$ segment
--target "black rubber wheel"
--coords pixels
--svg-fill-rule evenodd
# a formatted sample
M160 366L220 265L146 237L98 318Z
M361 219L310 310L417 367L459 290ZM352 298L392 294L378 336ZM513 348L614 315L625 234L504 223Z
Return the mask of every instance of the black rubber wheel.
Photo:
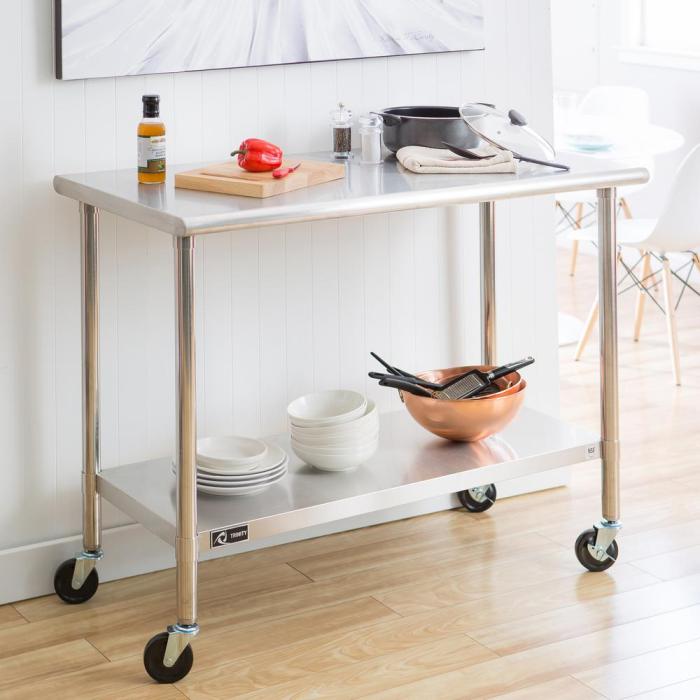
M96 592L99 584L99 580L97 570L93 568L80 589L75 589L71 586L76 561L75 557L63 562L56 570L54 578L54 588L57 595L65 602L69 604L78 604L83 603L92 598Z
M486 498L482 501L478 500L472 496L469 490L461 491L457 493L460 502L468 512L477 513L483 512L491 508L495 503L497 496L496 486L494 484L490 484L487 489L485 494Z
M596 535L596 530L592 528L581 533L577 539L575 545L575 552L578 560L585 568L592 572L601 572L611 567L618 558L619 550L618 544L615 539L607 549L608 558L603 561L599 561L593 557L588 549L588 545L595 545Z
M156 681L160 683L174 683L184 678L191 670L193 663L193 652L190 644L186 647L174 665L170 668L165 666L163 662L169 634L165 632L161 632L150 639L144 648L144 666L148 674Z

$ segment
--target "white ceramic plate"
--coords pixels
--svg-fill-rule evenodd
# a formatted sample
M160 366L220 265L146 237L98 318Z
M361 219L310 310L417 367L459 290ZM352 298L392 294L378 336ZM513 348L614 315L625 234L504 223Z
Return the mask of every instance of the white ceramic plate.
M197 442L197 463L216 469L229 469L257 464L264 458L268 448L266 443L251 437L235 436L228 436L201 438Z
M276 477L278 474L286 472L288 465L288 461L287 460L273 470L265 472L261 474L247 475L240 475L232 477L212 475L204 473L198 472L197 477L198 481L204 481L223 484L235 484L245 482L262 481Z
M223 485L234 485L241 484L245 485L265 481L276 478L280 475L286 473L288 466L288 459L286 459L274 469L259 474L227 475L211 475L207 473L203 473L198 468L197 475L197 481ZM175 476L175 470L173 466L172 472Z
M240 496L256 494L265 490L276 483L274 482L266 484L253 486L242 488L234 491L213 486L199 485L197 486L197 490L202 493L219 496Z
M204 474L219 475L245 475L260 474L278 467L287 457L283 449L274 444L262 443L266 445L266 451L261 460L255 463L242 466L216 467L203 463L198 460L198 471Z
M367 405L367 401L365 397L357 392L346 390L328 390L300 397L291 402L288 407L288 414L292 424L300 426L325 426L349 422L364 415Z
M197 484L199 485L210 486L235 492L241 489L245 489L249 487L267 484L271 484L281 480L287 473L287 468L286 468L274 476L267 479L260 479L234 483L230 483L207 480L208 479L197 479Z

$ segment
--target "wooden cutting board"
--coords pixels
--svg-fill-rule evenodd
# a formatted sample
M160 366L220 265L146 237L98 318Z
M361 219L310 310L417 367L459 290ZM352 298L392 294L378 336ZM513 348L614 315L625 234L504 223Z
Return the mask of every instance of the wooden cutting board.
M244 170L235 163L231 162L212 165L185 172L177 173L175 177L175 187L233 195L264 198L323 183L345 177L345 164L305 160L299 169L281 180L273 178L271 172L251 173ZM292 160L284 162L283 167L296 165L299 161Z

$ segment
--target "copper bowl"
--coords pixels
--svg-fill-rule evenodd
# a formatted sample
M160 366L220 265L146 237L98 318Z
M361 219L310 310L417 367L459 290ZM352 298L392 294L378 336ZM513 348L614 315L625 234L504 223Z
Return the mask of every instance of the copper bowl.
M481 440L501 430L514 419L524 400L527 383L519 374L514 372L503 379L514 381L513 375L517 375L517 383L501 392L478 399L471 399L450 401L418 396L407 392L401 392L402 399L414 420L427 430L438 436L449 440L470 442ZM485 370L492 369L492 366L476 366L424 372L418 375L431 381L438 380L474 368Z

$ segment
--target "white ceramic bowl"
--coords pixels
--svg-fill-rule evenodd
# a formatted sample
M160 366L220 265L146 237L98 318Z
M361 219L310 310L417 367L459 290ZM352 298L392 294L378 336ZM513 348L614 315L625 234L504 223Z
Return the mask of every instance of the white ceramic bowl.
M303 427L326 426L350 422L362 416L366 412L367 402L365 397L357 392L346 390L328 390L300 397L291 402L288 407L288 414L292 425Z
M376 452L377 445L375 444L364 452L351 455L320 455L312 453L308 453L300 448L294 448L295 453L308 464L320 470L327 471L343 471L353 469L365 462Z
M322 455L350 455L364 452L372 446L376 447L378 443L378 435L369 440L352 445L332 447L310 446L292 439L291 442L292 449L296 451L297 448L309 454Z
M379 422L379 415L374 400L368 399L366 405L364 413L358 417L350 421L342 423L323 426L300 426L293 423L290 426L290 430L295 436L302 437L315 437L332 438L358 434L359 433L369 433L378 430Z
M197 463L216 469L225 469L229 467L241 467L255 464L263 460L267 452L267 445L262 441L247 437L237 436L206 437L197 441Z
M372 429L337 437L314 437L300 436L292 430L291 436L292 440L300 444L311 448L315 447L326 448L337 448L350 447L365 443L377 438L379 432L377 427L372 427Z

